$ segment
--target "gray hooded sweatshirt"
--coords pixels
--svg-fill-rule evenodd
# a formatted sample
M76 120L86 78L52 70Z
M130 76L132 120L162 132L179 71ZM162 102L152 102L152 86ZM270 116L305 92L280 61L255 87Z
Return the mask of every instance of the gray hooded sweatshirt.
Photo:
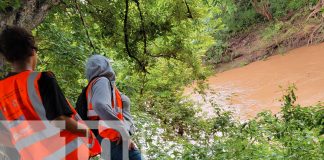
M109 59L103 56L99 55L94 55L89 58L86 65L86 76L89 82L95 77L99 77L93 85L91 92L92 97L90 97L90 103L92 104L93 108L100 118L104 120L118 120L116 112L112 106L112 99L115 95L113 94L112 89L115 84L115 73L113 70ZM123 103L123 114L125 123L121 123L130 134L133 134L135 129L133 119L130 113L130 100L126 95L122 94L121 95ZM114 108L117 109L117 107Z

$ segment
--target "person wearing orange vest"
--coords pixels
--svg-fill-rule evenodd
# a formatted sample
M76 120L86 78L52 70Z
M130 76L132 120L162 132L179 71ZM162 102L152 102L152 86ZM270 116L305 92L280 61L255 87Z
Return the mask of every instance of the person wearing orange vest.
M31 33L20 27L6 27L0 35L0 52L12 66L12 71L5 78L0 81L0 120L9 135L10 140L19 154L21 160L57 160L61 159L72 160L88 160L89 157L98 155L101 151L100 145L88 127L82 123L82 121L74 109L65 98L57 82L53 73L49 72L34 72L37 61L37 49L34 38ZM59 130L59 121L64 123Z
M86 76L89 82L89 83L86 89L86 97L88 106L87 115L88 119L92 120L96 120L113 121L118 128L123 128L127 135L128 136L134 132L134 126L132 118L130 115L129 107L130 103L128 97L122 94L117 88L115 84L115 73L111 65L110 60L103 56L99 55L92 55L88 60L86 66ZM111 145L111 160L121 160L123 156L122 152L124 151L121 142L124 137L122 135L119 130L117 130L113 127L105 126L105 124L99 123L99 134L98 138L99 142L102 138L109 140ZM130 138L129 142L128 155L130 160L141 160L142 158L141 154L134 143Z

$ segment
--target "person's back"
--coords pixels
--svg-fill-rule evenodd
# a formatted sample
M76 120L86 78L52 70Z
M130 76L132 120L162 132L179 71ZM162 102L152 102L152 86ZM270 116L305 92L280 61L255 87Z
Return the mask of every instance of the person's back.
M125 115L125 111L130 112L129 104L130 106L129 98L127 102L127 98L120 93L115 84L115 73L111 65L110 60L103 56L99 55L94 55L88 59L86 66L86 76L89 82L86 93L86 97L88 105L88 111L87 115L89 119L94 120L100 120L99 124L99 139L103 138L110 142L110 149L108 152L111 152L111 160L119 160L126 155L123 153L128 153L128 157L129 159L134 160L141 160L142 158L140 151L137 148L134 142L130 139L130 135L133 131L133 124L132 119L130 113L126 114ZM129 140L129 146L125 148L124 147L121 142ZM100 123L100 122L104 121L109 124L105 126L105 123ZM127 106L126 110L124 110L123 106ZM103 150L103 152L107 152L107 151ZM126 122L129 120L129 123ZM128 148L128 152L126 150Z
M78 146L78 136L77 136L66 130L61 131L47 121L45 110L39 95L37 92L38 88L37 81L42 74L30 71L26 71L13 76L12 76L0 81L0 90L2 91L0 94L1 99L0 101L1 107L0 118L8 121L4 124L12 136L12 140L18 151L24 159L50 159L72 157L69 159L74 159L77 157L80 159L87 159L88 155L82 155L78 156L76 152L88 152L88 149L86 145L82 145ZM60 150L67 151L59 153ZM67 137L65 139L61 137ZM71 150L70 154L68 150Z
M7 61L11 63L13 70L8 76L0 81L0 119L10 137L11 141L19 153L22 159L31 159L40 160L47 159L51 160L62 159L69 159L73 160L78 159L85 160L89 158L89 154L98 154L100 151L100 147L96 146L89 149L87 145L89 140L84 138L80 141L80 137L84 137L91 135L88 128L83 125L78 129L77 114L69 104L65 98L58 85L53 74L49 72L45 72L41 73L32 71L36 68L36 52L37 48L32 35L24 29L17 27L9 27L0 34L0 49ZM51 123L57 120L63 121L66 128L60 129ZM95 142L93 139L91 142Z

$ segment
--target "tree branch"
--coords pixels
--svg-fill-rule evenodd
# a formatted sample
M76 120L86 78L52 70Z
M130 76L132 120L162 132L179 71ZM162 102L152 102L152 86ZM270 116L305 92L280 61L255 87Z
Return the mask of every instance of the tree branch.
M124 26L124 39L126 51L129 57L134 59L140 66L143 72L146 73L147 73L147 71L145 65L135 56L131 53L129 46L128 28L128 20L129 4L129 0L125 0L125 9Z
M189 6L186 0L184 0L185 6L186 4L187 12L188 16L187 14L188 18L194 19L193 18L193 17Z
M141 21L141 31L143 34L143 41L144 45L143 50L144 54L147 55L147 36L145 28L144 18L141 10L139 0L134 0L136 4L137 8L138 9Z
M83 16L82 13L81 9L78 3L77 4L77 0L75 0L75 6L80 17L80 19L82 23L82 24L84 27L86 33L87 39L88 37L90 47L92 48L95 53L96 51L96 49L90 37L89 31L88 30Z
M176 57L174 53L166 54L153 55L148 52L147 49L147 35L145 27L145 22L142 10L141 9L139 0L134 0L135 4L136 2L137 9L138 9L141 22L141 28L140 33L142 33L143 37L143 44L144 42L143 50L144 54L150 56L150 57L159 58L174 58Z

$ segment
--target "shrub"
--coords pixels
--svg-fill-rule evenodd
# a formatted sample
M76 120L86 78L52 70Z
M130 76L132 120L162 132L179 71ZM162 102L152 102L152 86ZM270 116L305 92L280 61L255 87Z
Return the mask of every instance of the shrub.
M207 124L211 124L212 132L208 139L200 139L205 144L188 144L187 148L192 148L189 150L185 150L184 156L188 159L194 155L195 159L321 159L324 155L324 140L322 134L324 127L324 106L319 104L311 107L303 107L295 104L296 98L294 86L289 87L282 99L283 105L281 112L275 115L268 111L262 112L257 115L257 117L246 122L241 122L235 121L230 113L216 107L217 116Z
M284 16L290 11L295 11L302 8L316 4L319 1L317 0L270 0L271 6L271 10L275 18L280 18Z

